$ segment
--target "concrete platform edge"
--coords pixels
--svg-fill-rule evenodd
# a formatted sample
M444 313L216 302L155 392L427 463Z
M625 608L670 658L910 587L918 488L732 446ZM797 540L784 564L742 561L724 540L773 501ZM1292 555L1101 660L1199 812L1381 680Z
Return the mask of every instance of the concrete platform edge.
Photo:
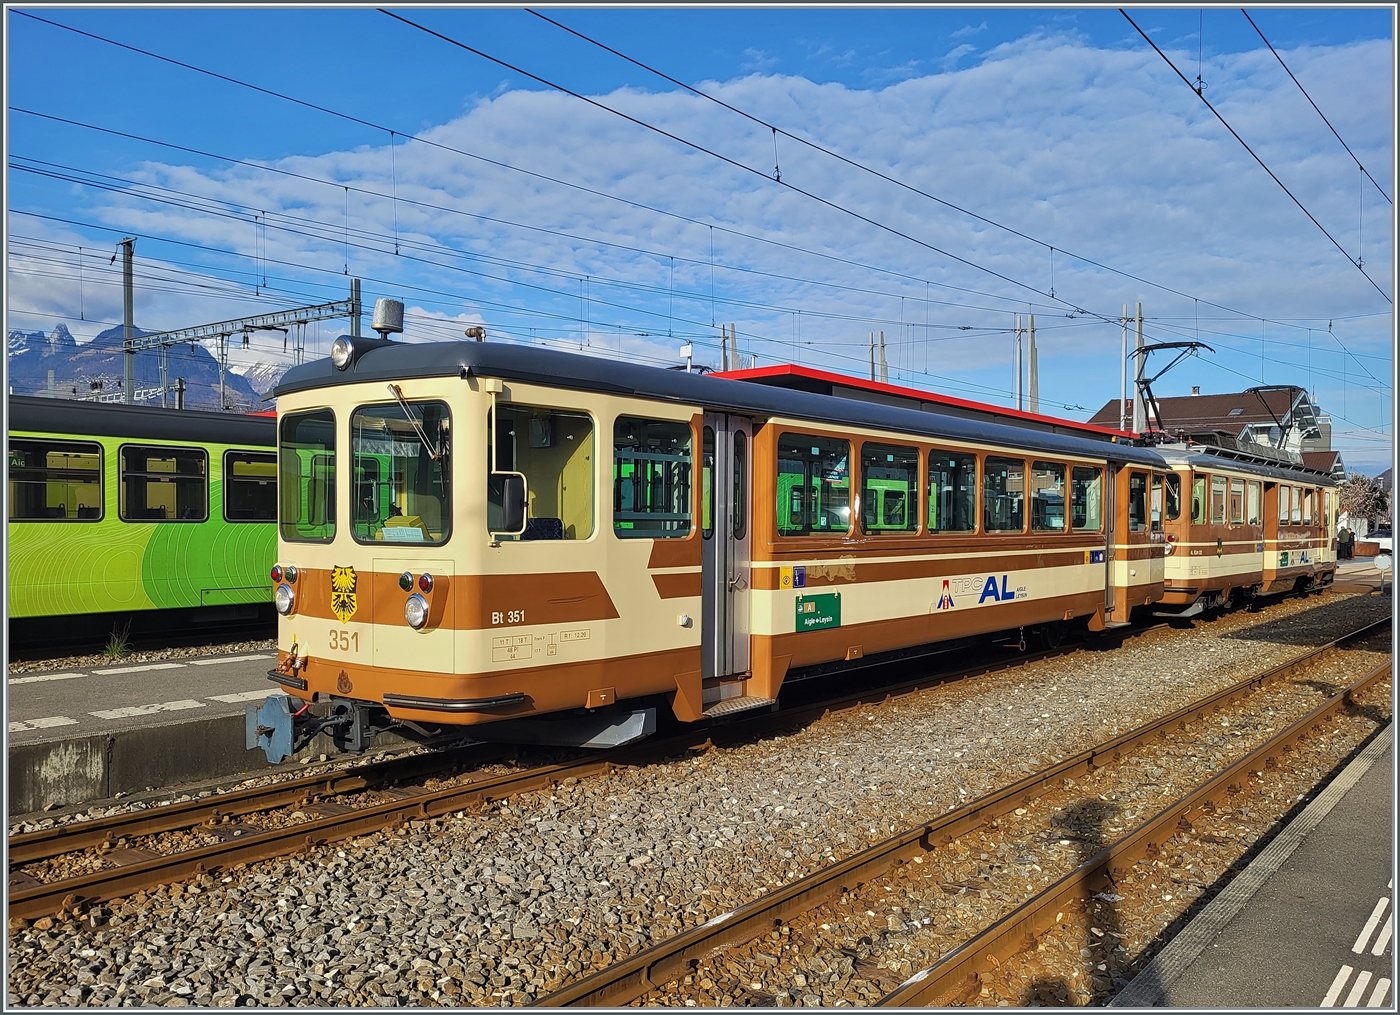
M262 752L246 750L245 715L239 714L10 746L7 754L8 818L34 814L52 805L65 807L139 793L149 788L166 789L189 783L234 776L263 774L295 767L305 758L338 754L327 735L318 735L309 746L279 766L270 766ZM409 742L388 732L378 737L368 755Z
M1275 839L1227 886L1121 991L1108 1004L1112 1007L1150 1008L1163 1006L1167 989L1200 955L1226 925L1239 914L1262 886L1288 859L1291 855L1394 742L1393 723L1361 751Z

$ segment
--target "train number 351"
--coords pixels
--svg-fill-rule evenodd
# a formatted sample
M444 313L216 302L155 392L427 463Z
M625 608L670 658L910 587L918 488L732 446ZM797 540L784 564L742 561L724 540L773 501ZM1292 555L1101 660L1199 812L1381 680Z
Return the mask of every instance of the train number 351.
M329 648L333 650L358 652L358 632L349 632L342 630L331 629L329 633Z
M525 621L525 612L522 608L522 610L492 611L491 618L492 625L511 624L523 624Z

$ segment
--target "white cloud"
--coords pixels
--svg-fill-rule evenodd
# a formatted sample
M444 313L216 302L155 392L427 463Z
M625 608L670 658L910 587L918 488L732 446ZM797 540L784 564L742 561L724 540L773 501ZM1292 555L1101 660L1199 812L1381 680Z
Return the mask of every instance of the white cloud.
M987 29L988 25L986 21L982 21L978 26L967 25L951 33L950 37L956 39L971 37Z
M398 294L446 338L464 321L484 321L493 335L556 340L669 360L687 337L713 362L720 322L738 323L744 352L859 373L868 331L885 329L893 372L916 383L1001 402L1007 398L1012 314L1037 313L1042 391L1048 404L1096 407L1117 394L1118 327L1066 316L1052 301L814 203L800 195L555 93L517 90L473 101L457 119L425 129L421 137L701 220L824 253L806 254L581 193L401 138L392 175L387 145L281 160L277 167L398 197L350 196L350 272L366 278L366 295ZM996 46L973 65L866 90L761 72L704 87L725 100L939 196L1094 259L1192 295L1277 319L1338 319L1333 331L1358 353L1389 356L1388 319L1340 320L1385 309L1384 302L1151 50L1095 49L1077 36L1034 36ZM1215 58L1206 69L1212 103L1349 251L1357 237L1357 169L1266 51ZM344 191L240 166L211 173L152 161L139 174L146 182L307 220L293 231L267 230L268 274L299 280L300 292L331 300L345 283ZM779 138L781 178L991 270L1049 292L1050 252ZM1391 50L1385 42L1289 51L1283 55L1376 178L1386 181L1393 156ZM620 90L602 100L771 176L776 156L772 133L691 95ZM1105 316L1141 299L1157 339L1196 336L1196 303L1055 254L1053 285L1058 296ZM252 224L90 191L74 216L245 253L255 246ZM1219 350L1174 371L1161 389L1235 390L1259 382L1258 325L1201 305L1200 334ZM1343 363L1334 341L1315 336L1312 379L1325 406L1372 427L1388 412ZM11 318L42 326L65 302L63 281L15 274L11 263ZM1307 331L1269 325L1266 381L1307 383ZM1390 208L1372 193L1362 222L1368 271L1389 280L1393 240ZM138 300L156 327L216 319L210 299L155 292ZM410 200L578 235L578 240L410 204ZM754 71L773 66L771 55L752 52ZM232 299L218 313L252 312ZM1389 377L1389 362L1372 360L1376 376ZM835 258L881 266L869 272Z

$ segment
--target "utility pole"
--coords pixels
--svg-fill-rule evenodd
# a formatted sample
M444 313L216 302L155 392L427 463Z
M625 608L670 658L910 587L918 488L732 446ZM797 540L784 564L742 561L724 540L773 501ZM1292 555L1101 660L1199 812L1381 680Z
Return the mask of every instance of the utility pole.
M868 333L870 379L873 383L877 378L876 365L875 337L873 331Z
M351 337L361 337L361 322L362 308L360 279L354 277L351 281L351 301L352 305L351 322Z
M1120 364L1120 403L1119 430L1123 431L1126 427L1127 419L1127 374L1128 370L1127 347L1127 327L1128 319L1126 302L1122 307L1121 323L1122 327L1122 346Z
M1139 301L1136 306L1135 353L1133 408L1133 432L1141 434L1146 424L1145 407L1141 385L1145 369L1142 305Z
M124 348L123 371L123 401L128 404L134 403L135 382L134 373L134 350L129 347L134 337L134 291L133 262L135 238L124 238L118 242L122 248L123 268L123 334Z
M882 329L879 333L878 351L879 373L879 381L882 383L888 383L888 370L886 358L886 351L884 333Z
M1019 410L1023 410L1022 327L1019 313L1015 318L1013 357L1015 376L1014 390L1015 394L1015 407Z
M1028 334L1028 345L1029 411L1033 413L1039 413L1038 373L1038 358L1035 340L1035 326L1034 315L1029 315Z

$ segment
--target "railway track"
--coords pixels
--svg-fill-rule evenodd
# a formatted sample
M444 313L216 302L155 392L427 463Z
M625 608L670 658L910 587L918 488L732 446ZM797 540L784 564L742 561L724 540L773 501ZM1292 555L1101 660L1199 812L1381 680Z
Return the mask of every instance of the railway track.
M758 968L778 966L799 937L808 946L831 928L810 926L813 913L840 897L843 903L860 910L880 880L910 863L921 865L935 851L1018 813L1100 769L1115 766L1157 739L1171 737L1274 684L1306 671L1329 655L1390 630L1388 617L1313 649L929 821L910 828L862 852L582 978L544 998L540 1003L551 1006L619 1005L637 1001L674 1004L693 999L694 988L677 985L687 977L705 984L705 965L728 951L750 946L729 966L741 968L751 959ZM1085 938L1109 933L1092 925L1099 899L1117 899L1115 888L1138 862L1161 853L1172 836L1222 806L1221 801L1241 791L1252 773L1269 769L1323 721L1346 708L1352 697L1390 674L1390 662L1375 667L1208 780L1100 849L1092 836L1080 840L1096 848L1072 870L984 928L971 934L936 962L904 978L847 948L848 963L887 983L879 1004L929 1006L974 1000L987 980L1019 957L1034 952L1054 928L1071 929L1065 918L1082 923ZM760 991L756 978L750 1003L771 1005L777 998ZM976 887L970 879L941 888L961 892Z
M221 869L296 852L302 849L471 808L555 784L705 748L714 741L731 742L818 718L826 712L855 708L939 684L998 672L1040 659L1082 651L1080 646L1065 646L1007 656L988 651L988 660L950 672L941 672L791 708L690 727L679 734L548 765L487 776L455 775L455 771L501 757L500 745L473 744L462 753L436 753L384 760L346 772L312 775L208 797L13 835L9 839L9 918L25 920L81 912L87 907ZM242 819L285 809L294 817L274 827L262 827ZM1108 636L1120 640L1166 627L1165 622L1117 630ZM434 788L401 784L451 778L451 785ZM77 866L81 873L49 878L50 872ZM160 837L181 839L182 848L170 849ZM899 659L890 666L919 661Z

